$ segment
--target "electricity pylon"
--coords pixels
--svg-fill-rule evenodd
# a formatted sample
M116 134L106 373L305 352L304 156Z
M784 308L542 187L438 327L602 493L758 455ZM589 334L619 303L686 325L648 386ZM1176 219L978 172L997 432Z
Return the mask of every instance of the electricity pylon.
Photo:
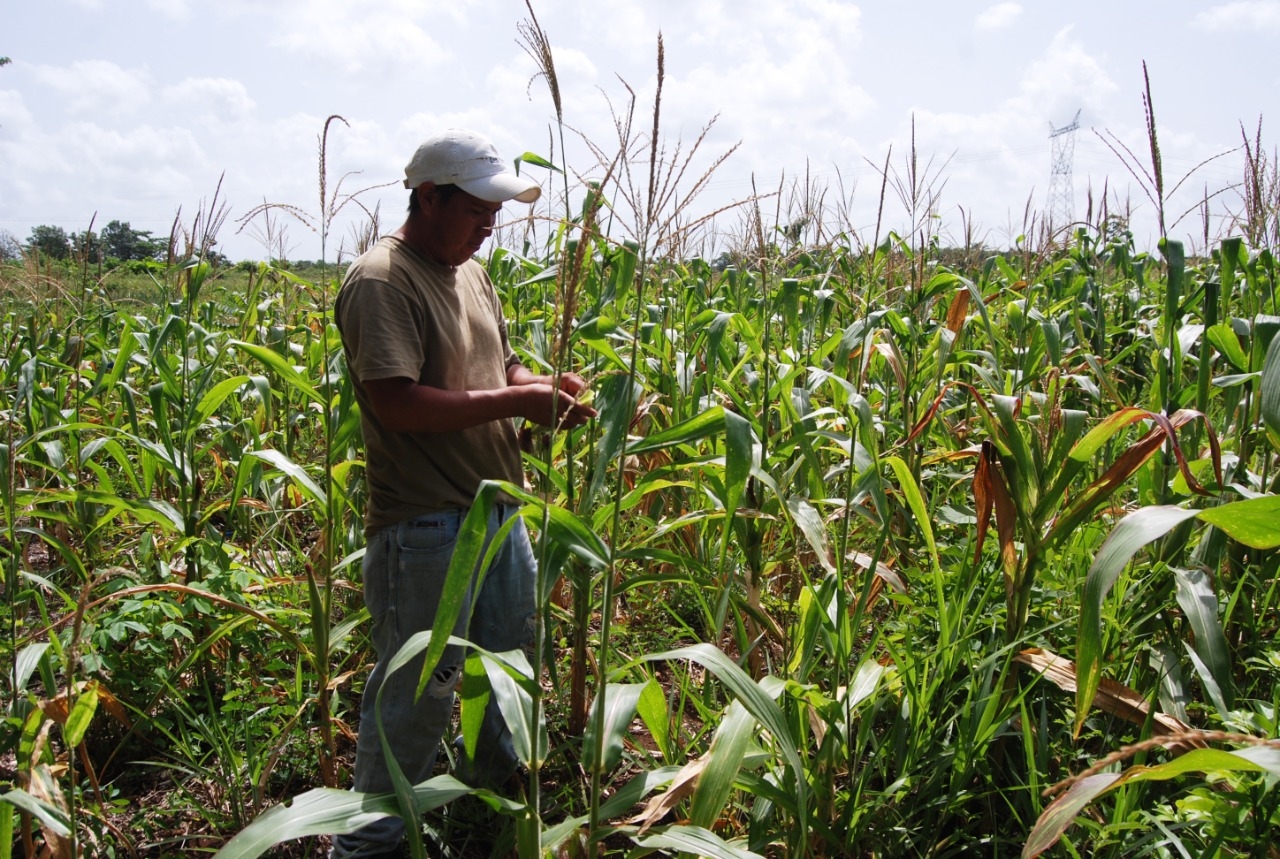
M1067 125L1056 129L1050 121L1050 137L1052 144L1051 178L1048 193L1049 235L1074 222L1074 201L1072 175L1075 137L1075 133L1079 128L1079 119L1081 111L1077 110L1074 119Z

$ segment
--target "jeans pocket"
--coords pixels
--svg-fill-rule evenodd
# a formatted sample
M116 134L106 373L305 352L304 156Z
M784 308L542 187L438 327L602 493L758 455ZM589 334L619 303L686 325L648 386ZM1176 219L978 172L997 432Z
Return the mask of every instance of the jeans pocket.
M419 517L400 524L396 530L397 547L402 556L420 553L446 553L451 552L457 541L464 512L460 510L445 510Z

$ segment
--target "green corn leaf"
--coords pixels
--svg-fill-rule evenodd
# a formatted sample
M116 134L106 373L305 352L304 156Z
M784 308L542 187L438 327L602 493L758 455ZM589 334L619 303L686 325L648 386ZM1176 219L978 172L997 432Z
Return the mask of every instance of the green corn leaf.
M597 727L599 716L596 711L600 700L593 701L587 724L585 743L585 765L589 771L596 769L597 748L601 749L602 758L599 768L601 772L610 772L617 764L620 759L628 729L637 711L641 697L647 688L658 685L653 680L645 683L611 683L605 687L603 722L600 728L601 736L597 736Z
M625 441L641 390L627 375L613 374L606 377L597 387L596 404L599 414L598 421L603 430L597 447L595 464L589 486L582 499L582 510L591 510L604 487L612 464L616 461Z
M649 436L628 446L628 453L635 454L653 451L680 444L688 444L721 432L725 425L725 413L723 407L715 406L687 420L660 432Z
M407 820L416 819L414 791L398 762L387 738L382 715L382 695L386 687L385 683L379 688L375 702L375 725L388 773L393 785L392 797L394 813ZM416 633L407 640L386 664L386 673L388 677L431 647L438 652L434 661L427 660L423 663L419 695L426 679L434 669L445 646L450 643L466 647L467 641L450 635L439 647L433 647L442 636L435 636L431 630ZM406 830L407 845L412 854L418 857L425 855L421 834L417 826L408 826ZM441 618L438 609L437 622Z
M432 627L432 638L426 653L418 682L416 695L422 695L431 675L444 652L451 634L465 630L466 623L459 620L463 605L471 592L477 571L488 567L481 559L488 533L488 519L500 487L495 482L485 481L481 485L474 502L461 524ZM495 534L491 542L491 551L496 551L515 522L516 518L511 516ZM478 589L481 583L477 580L474 586Z
M1273 338L1268 348L1262 372L1260 399L1260 408L1267 435L1275 449L1280 452L1280 335Z
M635 840L640 847L674 851L712 859L765 859L759 854L729 844L709 830L697 826L674 825Z
M223 380L205 393L197 405L195 417L195 425L199 426L204 424L217 410L225 400L229 396L251 380L248 375L239 375Z
M1232 751L1207 748L1195 749L1166 763L1154 766L1134 766L1122 773L1099 773L1080 780L1045 809L1034 827L1022 852L1023 859L1034 859L1056 844L1059 838L1089 803L1095 799L1130 782L1168 780L1195 773L1250 772L1267 774L1272 778L1280 778L1280 748L1260 745Z
M326 405L324 398L312 382L295 368L278 353L266 347L240 341L232 341L229 345L247 353L261 362L277 374L294 389L311 401L322 406Z
M1199 679L1203 685L1205 694L1216 709L1220 717L1226 718L1230 712L1225 699L1216 679L1197 651L1190 643L1184 641L1183 645Z
M1077 736L1086 718L1101 679L1102 647L1102 605L1120 573L1139 549L1166 534L1180 523L1196 516L1197 511L1168 506L1151 506L1137 510L1122 519L1103 543L1087 575L1083 593L1077 641L1077 668L1076 723L1074 729Z
M1280 495L1268 495L1198 511L1197 516L1201 520L1217 527L1239 542L1256 549L1272 549L1280 546Z
M260 459L273 465L292 479L301 491L313 504L317 505L317 516L326 509L326 493L307 473L302 466L294 462L282 453L273 449L262 449L264 450L249 451L247 455Z
M1069 458L1085 464L1116 434L1123 428L1149 416L1147 410L1134 407L1127 407L1111 414L1086 434L1070 451Z
M77 698L68 715L67 721L63 729L64 738L69 747L78 747L83 740L97 707L98 701L98 685L96 681L91 681Z
M1218 599L1208 575L1199 569L1183 569L1175 568L1176 598L1194 632L1194 649L1203 662L1216 685L1227 711L1234 706L1234 688L1230 652L1218 613Z
M797 780L795 784L799 824L802 828L807 825L807 792L805 786L805 773L798 750L781 709L769 694L721 651L709 644L704 643L642 657L646 661L688 659L700 664L715 675L743 704L748 711L769 733L772 741L780 747L783 756Z
M670 716L664 691L659 683L650 681L643 686L637 705L638 713L663 755L669 757L671 753L670 742Z
M482 656L478 652L469 651L466 657L460 693L460 729L465 753L469 759L474 759L478 749L478 742L485 712L491 698L492 688Z
M515 284L517 287L521 287L547 281L554 280L559 274L559 264L553 264L530 278Z
M796 496L786 498L786 509L814 552L825 571L833 576L837 573L832 559L824 524L818 511L803 498Z
M525 163L541 167L552 170L556 172L562 172L556 165L547 159L532 152L526 151L513 160L517 174L521 163Z
M734 701L726 708L706 756L703 769L698 778L690 806L689 821L696 827L711 827L723 813L756 726L756 722L739 701Z
M20 788L16 788L0 795L0 802L7 803L36 818L54 834L65 837L70 835L70 818L66 811L43 800L38 799Z
M732 531L731 522L741 502L751 470L755 464L755 437L750 421L736 413L726 411L724 415L725 423L725 446L724 501L727 520L723 532L721 551L725 553Z
M1236 371L1243 373L1249 371L1249 360L1239 342L1239 338L1229 322L1222 322L1209 327L1206 331L1205 336L1208 341Z
M507 667L492 655L485 653L483 657L485 670L491 687L493 699L497 704L511 735L515 754L526 766L533 767L535 747L538 760L545 760L547 756L548 740L545 723L541 720L534 725L532 699L528 692L515 681ZM522 662L522 674L526 677L532 676L532 670L524 659L523 651L515 651L502 656Z
M382 818L398 815L400 810L394 793L373 794L326 788L309 790L290 802L273 807L258 817L215 854L215 859L256 859L277 844L294 839L321 835L349 833ZM473 790L450 775L441 775L413 787L410 793L415 811L419 814L444 805Z
M15 833L14 818L15 806L0 800L0 859L11 859Z
M931 525L931 519L928 508L920 489L906 463L898 457L888 457L884 460L892 467L898 479L900 489L915 519L915 525L920 529L923 536L936 572L941 573L940 557Z
M557 506L547 506L543 499L509 483L496 484L508 494L526 503L526 507L522 515L541 526L545 512L548 537L594 568L602 570L608 568L611 551L587 521L568 510Z
M21 696L25 692L27 683L50 644L46 641L30 643L20 650L15 661L14 670L16 674L13 692L15 698Z

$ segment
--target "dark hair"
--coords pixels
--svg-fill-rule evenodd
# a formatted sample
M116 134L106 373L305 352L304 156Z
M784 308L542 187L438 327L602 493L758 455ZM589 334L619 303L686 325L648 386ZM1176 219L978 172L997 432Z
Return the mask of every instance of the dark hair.
M461 189L455 184L443 184L434 186L434 191L439 197L440 202L445 203L456 193ZM421 207L416 194L417 188L411 190L408 211L410 215L414 214L418 212Z

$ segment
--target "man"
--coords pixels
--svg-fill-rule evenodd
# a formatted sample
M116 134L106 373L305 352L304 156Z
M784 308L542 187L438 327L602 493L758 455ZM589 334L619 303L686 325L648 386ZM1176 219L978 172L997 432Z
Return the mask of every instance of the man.
M377 662L364 691L355 768L355 790L378 792L393 790L375 724L375 698L384 681L386 663L409 637L432 626L459 528L482 480L499 478L522 486L523 471L514 418L523 417L546 426L579 426L596 413L574 399L585 384L576 374L563 374L558 385L521 365L508 342L500 302L483 268L472 258L490 234L504 201L534 202L541 192L537 184L508 170L490 142L470 131L452 130L424 141L406 167L405 186L412 190L407 221L353 263L335 302L335 315L362 415L368 489L363 595L372 618ZM433 673L420 700L413 701L422 662L405 666L386 680L382 696L383 725L396 760L411 784L430 777L442 736L448 728L464 654L450 646ZM475 594L470 628L455 630L491 651L511 650L531 643L535 620L535 565L527 533L518 521ZM509 779L517 764L504 720L491 702L476 757L465 776L474 783L493 787ZM334 841L333 857L393 855L404 835L404 820L387 817ZM488 520L489 534L517 513L515 504L499 503Z

